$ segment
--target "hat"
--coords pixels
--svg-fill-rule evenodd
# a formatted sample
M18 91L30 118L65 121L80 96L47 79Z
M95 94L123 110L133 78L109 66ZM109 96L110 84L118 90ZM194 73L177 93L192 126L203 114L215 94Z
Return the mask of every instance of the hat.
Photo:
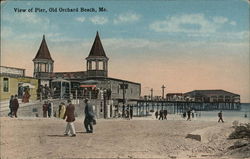
M83 101L86 103L90 100L87 98Z

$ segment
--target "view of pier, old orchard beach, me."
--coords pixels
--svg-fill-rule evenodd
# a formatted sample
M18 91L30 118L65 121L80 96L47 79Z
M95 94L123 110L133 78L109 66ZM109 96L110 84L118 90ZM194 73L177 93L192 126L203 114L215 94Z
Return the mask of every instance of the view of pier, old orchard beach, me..
M249 5L249 0L226 0L214 1L194 0L148 1L144 0L126 1L69 1L1 1L1 20L0 113L0 159L7 159L134 159L231 159L250 158L250 98Z

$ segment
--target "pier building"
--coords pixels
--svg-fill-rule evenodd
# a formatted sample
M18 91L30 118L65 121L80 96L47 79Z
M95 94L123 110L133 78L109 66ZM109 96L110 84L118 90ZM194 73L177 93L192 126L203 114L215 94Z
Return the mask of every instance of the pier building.
M34 64L34 78L37 78L39 80L39 84L44 86L46 85L50 87L52 91L53 98L74 98L72 99L86 98L103 100L104 97L107 100L112 100L112 104L115 105L123 104L128 101L139 99L141 95L141 84L137 82L109 77L108 72L109 59L105 52L98 32L97 32L92 46L88 55L85 59L86 61L86 70L67 72L54 72L54 60L53 60L44 36L43 37L41 44L35 57L33 60Z

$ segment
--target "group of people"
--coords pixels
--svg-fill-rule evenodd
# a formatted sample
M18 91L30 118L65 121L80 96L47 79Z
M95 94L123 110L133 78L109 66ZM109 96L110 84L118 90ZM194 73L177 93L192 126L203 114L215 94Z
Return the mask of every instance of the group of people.
M168 112L167 110L159 110L161 111L156 111L155 114L156 119L162 120L165 119L167 120L167 116ZM193 119L194 117L194 111L189 110L185 112L182 114L183 119L184 117L185 119L187 115L187 121L191 121L191 115ZM222 116L222 112L221 110L218 114L218 118L219 118L218 122L222 121L221 122L223 123L224 121Z
M75 107L71 102L71 100L68 100L68 104L66 107L65 114L64 112L63 119L66 119L67 125L66 124L66 129L64 133L65 136L69 136L74 137L76 136L76 133L74 125L75 117ZM93 125L96 124L95 113L94 115L93 107L88 99L85 99L84 101L85 105L84 112L85 113L84 126L86 130L87 133L93 133ZM62 113L64 108L62 107L65 107L61 104L62 106L59 112ZM58 115L61 116L61 115L62 114Z
M133 107L132 106L128 106L125 112L125 118L130 119L134 118L133 117Z
M22 97L22 102L24 103L28 103L31 96L28 89L26 89Z
M45 86L40 85L37 90L37 99L41 99L39 100L45 99L47 99L52 96L51 95L52 93L50 92L52 92L50 88L49 88L47 84L45 84Z
M46 100L45 102L44 100L43 109L43 117L45 118L50 117L48 118L52 117L53 113L53 103L48 100Z
M9 117L16 117L17 119L17 112L19 107L18 96L19 95L11 95L9 103L9 107L10 111L8 114Z
M167 120L167 116L168 112L167 110L159 110L161 111L156 111L155 114L156 119L162 120L165 119ZM159 119L158 117L159 115Z

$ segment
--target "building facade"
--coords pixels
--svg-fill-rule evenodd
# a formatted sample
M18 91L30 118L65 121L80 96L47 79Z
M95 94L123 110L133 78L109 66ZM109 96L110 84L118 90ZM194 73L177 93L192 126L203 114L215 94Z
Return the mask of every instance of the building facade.
M37 95L38 81L36 78L30 77L25 76L25 69L16 68L12 67L0 66L0 78L1 82L0 86L1 94L1 101L5 100L9 100L11 95L18 95L19 98L22 98L26 90L28 90L30 95L30 100L35 100L37 99Z
M117 101L133 99L139 99L141 92L141 84L136 82L131 82L131 81L113 78L108 76L108 63L109 59L106 55L100 39L99 33L97 32L92 46L90 50L89 55L85 58L86 62L86 71L68 72L53 72L54 65L54 61L51 55L44 36L43 37L40 47L34 59L33 58L34 66L34 78L38 79L40 85L49 85L52 90L56 90L59 85L63 85L59 80L66 80L70 82L70 92L74 98L95 98L99 99L103 98L103 95L108 95L110 99ZM67 88L64 88L65 89L56 92L64 93ZM63 96L69 98L70 94ZM126 84L126 89L121 87Z
M190 92L184 93L184 97L187 99L192 99L193 101L202 102L225 102L240 103L240 96L241 95L237 94L223 90L195 90Z

